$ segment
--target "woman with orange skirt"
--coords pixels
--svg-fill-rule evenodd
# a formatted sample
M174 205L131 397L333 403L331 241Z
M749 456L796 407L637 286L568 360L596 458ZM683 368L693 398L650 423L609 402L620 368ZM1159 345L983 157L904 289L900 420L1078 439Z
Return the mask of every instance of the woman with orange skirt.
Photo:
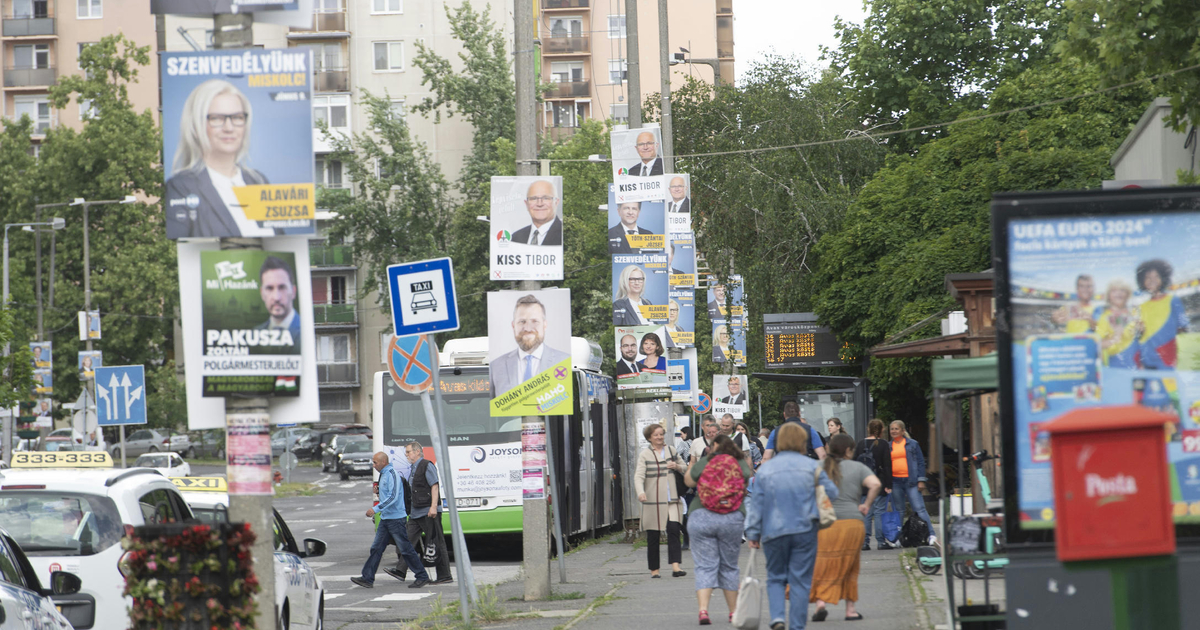
M846 620L861 620L863 615L854 608L858 597L857 587L862 543L865 535L864 519L883 485L869 468L854 459L855 441L847 433L833 435L828 443L828 455L823 463L826 474L838 486L839 496L833 502L837 518L832 527L819 531L817 555L809 601L818 605L812 617L813 622L825 621L828 613L825 604L846 600ZM864 501L863 488L867 490Z

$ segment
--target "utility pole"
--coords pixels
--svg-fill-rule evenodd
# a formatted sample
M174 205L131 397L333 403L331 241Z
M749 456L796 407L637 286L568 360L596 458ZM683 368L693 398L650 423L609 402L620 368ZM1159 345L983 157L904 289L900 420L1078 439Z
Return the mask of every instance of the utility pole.
M671 92L670 55L668 41L668 15L667 0L658 0L659 43L660 55L660 89L661 129L664 164L664 173L674 173L673 133L671 111Z
M532 2L519 0L514 4L514 20L516 136L516 172L518 176L534 176L538 174L536 134L536 78L534 72L534 39L535 19ZM551 595L549 534L550 523L547 499L523 499L523 543L524 599L528 601L545 600ZM539 416L524 416L522 420L523 426L540 425L548 440L544 418ZM518 283L521 290L537 291L541 288L540 282L525 280Z
M229 518L231 522L246 522L257 536L251 550L255 574L259 580L260 589L256 599L258 605L255 627L261 629L278 628L279 615L275 608L275 596L273 532L272 494L258 495L236 494L231 491L229 495ZM266 397L226 398L226 430L242 433L258 433L270 431L270 414L269 401ZM214 48L220 50L250 48L253 43L253 13L248 13L214 14ZM221 250L243 249L262 250L262 239L244 238L221 238ZM257 440L264 448L258 453L238 453L240 458L271 463L270 440ZM227 475L228 471L228 459L234 456L227 451Z
M625 0L626 12L625 20L626 34L626 47L628 82L628 109L629 129L642 128L639 46L638 33L638 13L637 0Z

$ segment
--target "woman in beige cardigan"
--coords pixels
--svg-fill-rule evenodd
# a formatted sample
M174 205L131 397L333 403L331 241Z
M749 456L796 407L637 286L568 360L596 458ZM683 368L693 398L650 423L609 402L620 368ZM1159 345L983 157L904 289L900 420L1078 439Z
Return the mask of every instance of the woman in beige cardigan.
M665 531L667 536L668 560L672 566L674 578L688 575L680 567L682 555L681 546L681 526L682 504L680 490L677 486L675 471L682 473L687 467L674 448L665 444L665 430L660 424L651 424L645 428L643 434L651 446L639 453L634 481L635 490L642 505L641 526L647 533L647 544L648 563L652 578L659 578L660 555L659 544L661 534Z

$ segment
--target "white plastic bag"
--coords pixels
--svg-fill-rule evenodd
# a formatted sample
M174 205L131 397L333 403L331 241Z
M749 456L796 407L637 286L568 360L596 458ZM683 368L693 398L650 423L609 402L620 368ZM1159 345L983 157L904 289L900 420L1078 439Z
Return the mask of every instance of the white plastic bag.
M749 559L744 575L741 581L735 608L731 623L737 630L756 630L760 626L763 589L761 581L753 575L757 556L759 549L751 548Z

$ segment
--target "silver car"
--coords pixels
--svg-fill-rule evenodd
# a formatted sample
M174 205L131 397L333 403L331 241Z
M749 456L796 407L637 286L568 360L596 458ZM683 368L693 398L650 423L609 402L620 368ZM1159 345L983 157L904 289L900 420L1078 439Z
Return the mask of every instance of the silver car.
M170 439L166 434L155 429L140 429L125 437L126 457L135 457L149 452L170 451ZM118 442L109 446L110 454L117 461L121 455L120 444Z

